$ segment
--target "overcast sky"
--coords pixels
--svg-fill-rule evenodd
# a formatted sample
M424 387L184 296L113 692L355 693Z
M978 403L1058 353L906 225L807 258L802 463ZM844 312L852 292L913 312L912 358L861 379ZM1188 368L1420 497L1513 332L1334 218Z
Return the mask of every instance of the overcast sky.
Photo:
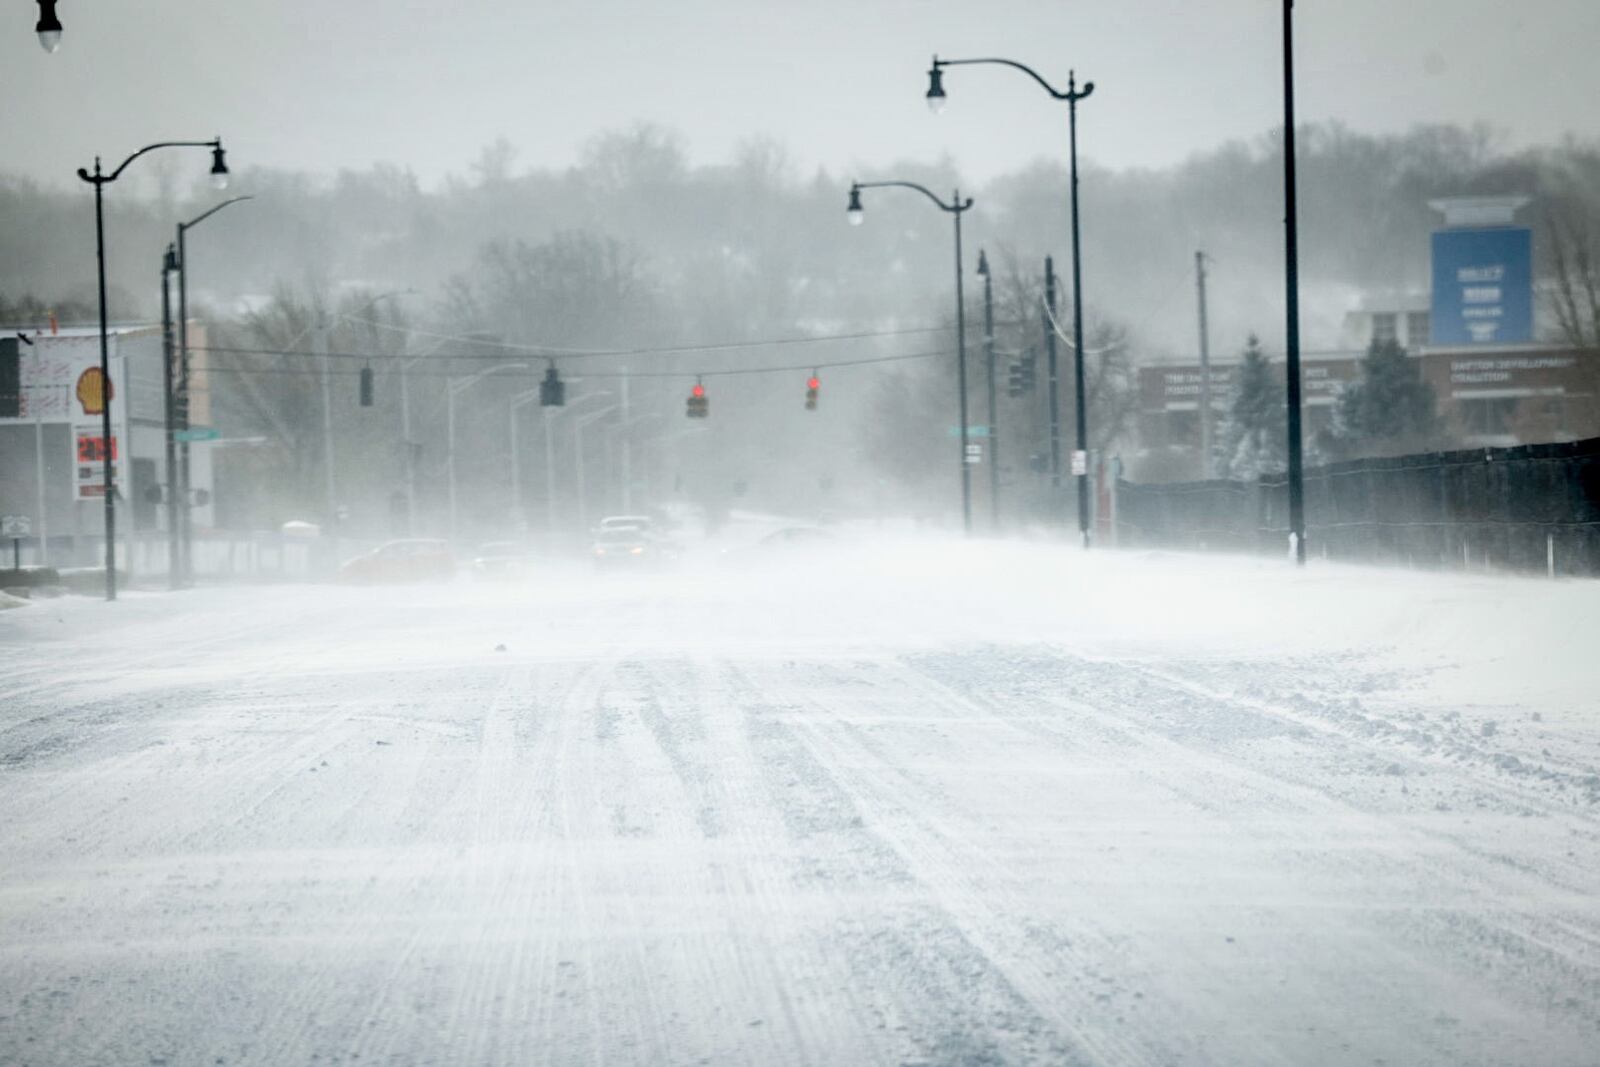
M994 67L951 72L949 112L935 121L922 103L929 57L999 55L1022 60L1060 83L1072 67L1098 86L1080 121L1084 155L1114 167L1166 165L1230 139L1257 137L1280 119L1279 6L1274 0L481 0L60 0L65 36L60 54L46 57L33 38L34 5L15 0L0 45L5 70L0 125L8 151L2 169L64 183L99 151L110 165L149 140L224 137L234 161L325 172L383 161L411 168L426 185L465 170L485 145L504 135L518 149L517 167L570 164L590 135L643 118L680 130L696 163L722 161L741 138L764 134L781 142L800 166L844 170L949 152L973 186L1065 142L1065 113L1026 78ZM1599 133L1598 0L1299 0L1300 113L1305 121L1336 119L1360 131L1397 131L1419 122L1490 123L1514 146Z

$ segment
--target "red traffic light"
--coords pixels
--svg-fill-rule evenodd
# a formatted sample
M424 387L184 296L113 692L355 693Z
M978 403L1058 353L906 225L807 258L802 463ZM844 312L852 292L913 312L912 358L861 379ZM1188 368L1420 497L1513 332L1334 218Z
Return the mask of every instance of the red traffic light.
M813 376L807 380L807 388L811 390L817 390L820 385L819 377Z
M697 383L692 388L691 395L697 398L704 397L706 392L703 385Z

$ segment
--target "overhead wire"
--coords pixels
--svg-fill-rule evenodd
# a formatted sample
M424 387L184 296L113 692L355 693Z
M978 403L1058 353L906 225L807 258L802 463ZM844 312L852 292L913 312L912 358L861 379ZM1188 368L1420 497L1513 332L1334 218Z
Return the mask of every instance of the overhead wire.
M738 367L713 370L657 371L609 371L583 372L567 380L572 381L590 378L669 379L805 372L821 369L858 366L943 357L954 355L954 350L933 351L829 361L816 361L784 366ZM299 367L255 367L206 365L199 373L310 375L323 373ZM515 378L540 378L545 373L542 368L509 368L498 377ZM407 372L411 377L449 379L460 377L457 373L425 370ZM331 376L359 376L362 368L327 370ZM190 351L241 351L224 348L194 348ZM244 350L267 354L304 354L300 353L276 353L269 350ZM363 358L356 354L331 353L330 355Z
M935 326L761 339L746 341L730 341L622 348L600 349L509 342L467 335L442 333L350 316L342 316L344 321L390 331L541 356L573 358L670 354L738 350L889 337L954 332L955 325Z

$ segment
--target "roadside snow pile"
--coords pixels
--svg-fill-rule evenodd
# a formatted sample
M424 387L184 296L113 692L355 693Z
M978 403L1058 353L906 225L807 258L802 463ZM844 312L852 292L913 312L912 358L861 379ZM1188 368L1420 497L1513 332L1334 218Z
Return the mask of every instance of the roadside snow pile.
M31 601L27 599L14 596L1 590L0 593L0 610L4 610L23 607L31 605Z

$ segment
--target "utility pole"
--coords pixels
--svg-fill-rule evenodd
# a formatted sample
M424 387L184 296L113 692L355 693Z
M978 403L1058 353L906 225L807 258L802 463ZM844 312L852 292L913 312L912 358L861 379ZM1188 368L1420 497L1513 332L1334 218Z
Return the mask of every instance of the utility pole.
M555 460L554 413L547 408L542 410L544 426L546 471L545 480L546 513L547 523L547 537L554 539L556 527L556 473Z
M980 250L978 270L984 281L984 338L987 384L988 449L991 516L991 529L997 533L1000 527L999 508L999 463L996 386L996 360L994 336L991 270L984 251Z
M961 457L963 534L971 536L971 465L968 460L969 437L964 294L962 251L962 210L953 211L955 230L957 324L957 351ZM962 202L958 189L954 194L953 202L959 206Z
M1298 247L1293 55L1293 0L1283 0L1283 30L1285 189L1286 262L1286 394L1288 414L1287 437L1289 516L1291 550L1296 566L1304 566L1306 555L1303 487L1303 463L1301 431L1301 385L1298 292Z
M631 475L631 446L632 428L630 410L630 380L627 366L623 366L620 387L620 403L622 423L621 466L621 510L623 514L632 514Z
M1074 466L1076 474L1078 520L1083 549L1090 548L1090 504L1086 407L1085 355L1083 331L1083 303L1081 279L1080 217L1076 125L1076 107L1078 100L1089 95L1095 86L1088 82L1081 93L1076 89L1075 74L1069 70L1069 121L1072 236L1072 275L1074 310L1074 352L1076 447Z
M416 450L411 438L410 404L408 382L409 376L406 372L407 362L403 358L400 364L400 382L402 417L402 446L404 454L404 469L407 509L406 530L408 536L415 536L416 488Z
M1202 478L1209 479L1213 476L1212 443L1213 423L1211 366L1210 368L1207 310L1205 252L1196 250L1195 257L1197 276L1199 347L1201 374L1200 407L1201 461L1200 467Z
M329 330L325 314L319 308L314 333L314 348L321 358L325 483L325 535L329 537L331 562L336 571L339 563L337 494L333 424Z
M1045 256L1045 296L1047 312L1043 323L1047 362L1050 450L1051 510L1060 509L1061 467L1061 445L1057 343L1055 326L1057 306L1056 283L1052 256Z
M171 307L170 276L179 268L175 245L169 245L164 255L161 275L163 339L164 439L168 551L168 584L170 589L178 590L182 586L179 478L179 469L176 451L175 369L176 349Z

